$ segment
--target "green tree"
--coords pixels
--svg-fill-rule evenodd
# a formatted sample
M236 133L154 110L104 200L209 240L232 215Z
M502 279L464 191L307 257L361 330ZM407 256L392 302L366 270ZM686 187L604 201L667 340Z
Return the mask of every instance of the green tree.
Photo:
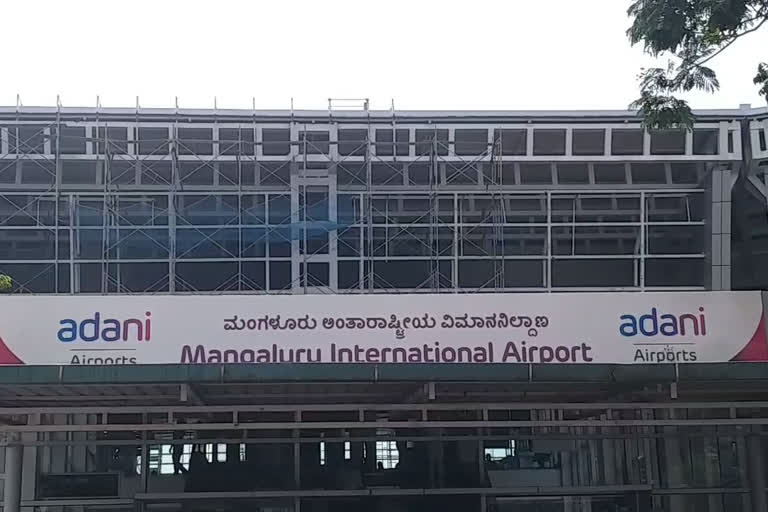
M12 290L12 278L5 274L0 274L0 293L10 293Z
M762 28L768 21L768 0L635 0L628 9L628 14L633 22L627 33L632 45L642 44L646 52L655 57L670 56L668 67L643 69L639 75L640 97L630 106L637 109L648 129L690 128L694 121L694 116L687 102L674 95L694 90L713 92L720 88L716 74L708 65L711 60L726 50L739 39ZM754 79L756 85L761 86L760 93L768 101L768 64L763 63L758 66L758 73Z

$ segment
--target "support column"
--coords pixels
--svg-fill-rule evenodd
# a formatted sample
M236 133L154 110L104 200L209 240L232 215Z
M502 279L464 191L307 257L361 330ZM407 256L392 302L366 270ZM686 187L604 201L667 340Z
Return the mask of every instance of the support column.
M69 452L69 471L79 473L83 473L87 472L89 468L88 463L88 450L87 445L83 444L71 446ZM72 423L76 425L87 425L89 422L89 416L85 414L72 414L71 419ZM88 432L73 432L71 435L73 440L86 441L88 438Z
M731 197L734 180L731 170L725 169L713 168L708 186L707 195L710 207L707 217L707 224L709 235L708 243L707 260L709 264L709 270L708 289L713 290L731 290Z
M754 435L747 438L749 474L749 483L752 512L763 512L768 510L768 501L766 497L766 480L765 469L763 461L762 438Z
M149 440L147 431L142 431L141 436L142 441L141 448L141 458L140 475L141 479L140 488L140 492L145 493L149 492L149 473L150 449ZM142 414L142 423L144 424L148 423L146 414Z
M664 455L661 459L665 466L667 479L666 486L676 488L687 486L684 464L688 461L683 461L682 450L683 450L680 435L680 429L676 426L664 427L664 432L670 436L663 439L663 451ZM670 510L684 510L686 497L682 495L670 495ZM667 412L668 419L676 419L677 412L672 409Z
M436 487L441 488L445 486L445 449L444 442L440 439L431 443L432 447L431 457L433 466L434 474L433 486ZM441 438L444 434L442 429L438 429L437 431Z
M712 488L720 486L720 473L719 469L720 459L713 459L706 456L707 453L719 453L717 438L704 437L702 440L702 450L701 454L703 459L704 475L706 487ZM722 497L714 494L708 496L708 512L723 512L723 502Z
M352 465L356 471L362 470L363 462L363 447L364 443L357 441L351 441L350 454L351 454L350 458L352 462Z
M573 482L572 459L570 451L565 451L561 453L561 485L564 487L570 487L574 486ZM571 496L565 496L563 499L563 512L573 512L575 499ZM577 441L574 441L574 448L577 448Z
M293 481L295 489L301 489L302 487L301 477L302 457L302 445L299 443L300 433L299 429L293 429L292 436L294 440L292 447L293 453ZM295 419L298 423L301 419L300 414L297 414Z
M38 433L34 432L27 432L20 435L21 443L24 446L22 452L22 469L21 500L34 500L37 494L36 490L37 484L37 475L40 470L38 460L40 451L38 447L32 444L38 440ZM40 413L28 414L27 425L39 425L44 423Z
M229 464L236 464L240 462L240 447L239 443L228 443L226 446L226 462Z
M4 489L3 512L20 512L23 460L23 447L20 442L20 436L17 434L9 434L8 441L6 448Z
M433 488L438 488L442 487L441 478L442 450L441 441L436 440L428 441L429 478L429 485Z
M614 485L618 484L614 440L611 438L601 440L602 448L601 446L602 453L604 476L601 482L605 485ZM601 433L610 435L610 427L601 427ZM601 415L601 421L606 423L608 416L606 415Z
M367 441L364 443L365 447L365 453L363 465L363 472L369 473L376 471L376 445L375 441ZM375 435L375 431L365 431L362 435Z

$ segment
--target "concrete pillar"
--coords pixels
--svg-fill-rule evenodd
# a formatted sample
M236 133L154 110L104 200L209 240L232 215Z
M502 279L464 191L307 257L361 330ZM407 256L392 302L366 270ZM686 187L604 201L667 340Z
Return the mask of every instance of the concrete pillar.
M766 480L765 469L763 459L762 439L757 436L751 436L747 439L748 451L749 481L751 508L751 512L765 512L768 508L768 501L766 497Z
M20 512L23 460L24 452L23 447L20 443L20 437L17 435L10 435L6 449L3 512Z

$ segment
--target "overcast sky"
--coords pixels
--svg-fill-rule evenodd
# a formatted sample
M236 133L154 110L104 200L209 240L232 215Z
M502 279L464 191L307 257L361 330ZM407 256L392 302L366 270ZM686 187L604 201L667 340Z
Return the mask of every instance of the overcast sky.
M630 22L625 13L629 0L378 0L290 0L275 1L197 0L65 1L28 0L3 3L3 55L0 82L0 104L13 105L19 92L23 105L54 105L57 93L65 106L94 106L98 94L105 106L134 106L137 94L142 106L172 106L176 95L181 107L211 107L216 96L220 108L250 108L254 96L258 108L289 108L291 96L297 108L326 108L327 98L370 97L372 108L389 108L392 98L397 109L556 109L623 108L638 95L635 78L640 67L652 63L639 48L630 48L624 32ZM717 95L696 94L689 98L697 108L736 108L740 103L762 104L752 80L759 59L768 59L768 28L741 41L714 62L722 87Z

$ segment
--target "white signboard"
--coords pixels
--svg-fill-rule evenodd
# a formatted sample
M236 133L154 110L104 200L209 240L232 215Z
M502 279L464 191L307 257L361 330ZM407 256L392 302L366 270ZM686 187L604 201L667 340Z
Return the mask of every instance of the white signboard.
M0 296L0 363L8 365L93 365L243 363L584 363L678 363L768 360L763 303L759 292L720 292L666 293L363 295L128 296Z

